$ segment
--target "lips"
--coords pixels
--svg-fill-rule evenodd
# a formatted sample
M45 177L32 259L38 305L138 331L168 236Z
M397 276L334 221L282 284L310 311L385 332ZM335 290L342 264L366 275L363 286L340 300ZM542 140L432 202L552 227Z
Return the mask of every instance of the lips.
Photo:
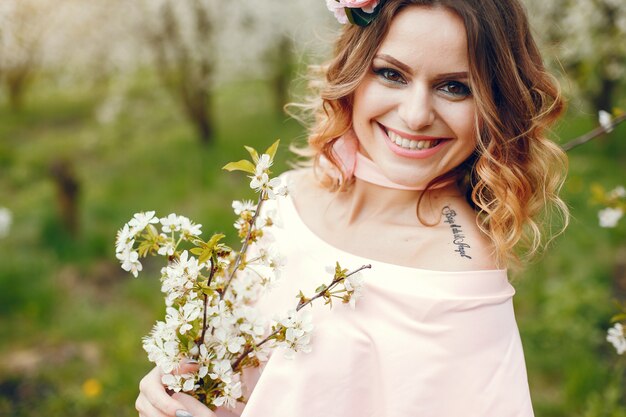
M412 158L425 158L437 153L443 145L451 140L451 138L447 138L418 135L411 135L386 127L379 123L381 130L384 134L385 142L393 152L401 156Z
M433 147L440 143L440 139L430 140L413 140L405 138L394 132L390 130L386 131L388 138L397 145L405 149L413 150L418 149L428 149Z

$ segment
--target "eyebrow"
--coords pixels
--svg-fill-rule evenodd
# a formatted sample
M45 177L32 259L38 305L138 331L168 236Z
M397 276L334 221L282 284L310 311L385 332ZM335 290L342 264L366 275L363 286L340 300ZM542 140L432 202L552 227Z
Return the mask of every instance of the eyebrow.
M412 69L407 65L403 63L395 58L389 55L385 54L377 54L374 59L378 58L386 61L397 67L403 71L408 73L412 73ZM464 71L459 72L455 72L439 74L437 78L453 78L468 79L468 72Z

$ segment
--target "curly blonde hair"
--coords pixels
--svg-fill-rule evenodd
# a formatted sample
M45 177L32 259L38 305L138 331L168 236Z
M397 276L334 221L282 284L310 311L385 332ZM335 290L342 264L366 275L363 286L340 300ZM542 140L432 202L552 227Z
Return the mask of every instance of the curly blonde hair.
M566 176L567 158L561 148L546 137L546 131L564 111L564 102L557 82L545 69L539 51L530 31L525 10L518 0L387 0L378 17L367 27L347 25L336 42L333 58L326 66L311 67L313 96L301 107L312 119L309 125L308 148L299 153L310 157L322 183L332 189L347 189L350 184L345 177L340 183L334 182L320 163L327 159L340 173L339 164L332 151L333 142L351 129L353 93L369 71L375 54L386 35L395 15L408 6L444 7L456 13L463 19L467 32L470 82L476 106L477 147L472 155L455 169L430 182L429 187L454 178L466 193L467 202L477 211L478 225L492 240L498 265L513 266L537 253L554 236L566 228L568 221L568 208L558 195ZM559 220L554 228L552 222L555 218Z

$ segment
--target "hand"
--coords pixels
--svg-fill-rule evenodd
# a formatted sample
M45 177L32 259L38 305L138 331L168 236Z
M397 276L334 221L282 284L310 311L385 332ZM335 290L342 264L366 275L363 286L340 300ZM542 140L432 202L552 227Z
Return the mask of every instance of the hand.
M142 379L139 385L139 393L135 405L140 417L216 417L216 415L206 406L194 398L184 393L176 393L171 396L167 393L164 386L161 381L162 373L158 367L155 367ZM188 364L182 364L177 372L184 373L193 372L197 370L198 365Z

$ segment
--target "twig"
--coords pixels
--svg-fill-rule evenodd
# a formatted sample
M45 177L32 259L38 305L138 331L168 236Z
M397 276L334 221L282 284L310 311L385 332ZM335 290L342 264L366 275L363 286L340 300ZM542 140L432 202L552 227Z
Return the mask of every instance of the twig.
M255 213L249 223L249 228L243 244L241 249L238 253L235 262L234 266L223 290L220 295L220 298L223 298L240 265L242 258L248 248L249 241L256 223L256 220L261 210L262 205L265 199L265 193L262 191L259 197L259 201L256 207Z
M204 292L204 297L203 320L202 331L200 339L198 342L198 348L200 343L204 343L204 340L207 329L207 317L208 299L208 295ZM212 280L216 272L217 268L215 264L214 260L211 260L211 269L209 277L207 281L207 286L210 286Z
M362 266L355 270L348 273L345 277L333 279L330 285L326 288L318 293L306 302L304 303L299 303L295 310L298 311L304 307L309 304L314 300L322 296L332 287L341 281L356 273L361 271L364 269L371 268L371 264L367 264ZM247 346L238 358L231 364L233 371L237 371L243 360L252 352L253 348L252 346ZM260 347L271 339L283 329L279 328L267 336L262 341L255 345L256 348Z
M303 303L299 302L298 307L297 305L296 311L298 311L307 305L312 303L316 299L323 296L326 292L339 282L361 271L365 269L371 268L371 264L367 264L362 266L355 270L348 273L345 277L334 279L328 287L318 293L310 299Z
M610 127L608 129L603 126L600 126L583 135L576 138L568 142L561 146L564 151L568 151L576 147L588 142L593 139L607 133L618 125L626 120L626 114L624 114L612 119Z

